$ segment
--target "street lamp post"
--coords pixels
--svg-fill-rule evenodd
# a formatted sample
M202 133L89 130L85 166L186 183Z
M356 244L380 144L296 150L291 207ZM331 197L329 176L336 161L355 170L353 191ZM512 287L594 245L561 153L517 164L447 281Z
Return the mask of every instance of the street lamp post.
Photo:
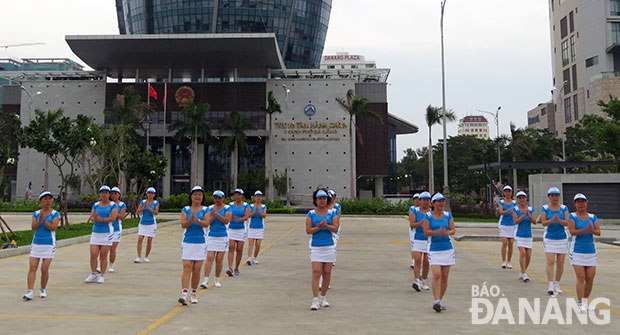
M568 81L565 80L565 82L564 80L560 89L558 89L554 87L553 90L556 94L557 100L556 105L561 104L564 110L565 107L562 98L565 89L567 85L569 85ZM561 136L562 144L562 161L566 161L565 142L565 140L566 136L564 131L562 138ZM566 174L566 168L563 168L563 173ZM555 108L555 112L557 116L557 108ZM566 119L566 111L565 114L565 121Z
M446 117L446 103L445 80L445 73L444 50L444 30L443 26L444 12L445 5L447 0L443 0L441 3L441 17L440 21L441 41L441 56L442 78L442 112L443 134L443 154L444 176L444 189L443 191L445 196L448 201L446 201L446 209L450 212L450 194L448 180L448 171L447 148L447 131L446 126L447 122Z
M286 206L290 208L290 201L289 178L289 151L288 138L285 136L286 156L285 178L286 180ZM286 136L286 131L288 128L288 96L291 91L284 83L282 86L285 96L285 134Z
M498 106L497 110L494 113L483 110L477 110L480 112L488 114L493 116L494 118L494 122L496 126L497 139L498 143L498 161L499 165L498 170L499 171L498 176L499 179L498 182L501 183L501 144L499 141L500 136L499 119L499 113L501 109L501 106Z

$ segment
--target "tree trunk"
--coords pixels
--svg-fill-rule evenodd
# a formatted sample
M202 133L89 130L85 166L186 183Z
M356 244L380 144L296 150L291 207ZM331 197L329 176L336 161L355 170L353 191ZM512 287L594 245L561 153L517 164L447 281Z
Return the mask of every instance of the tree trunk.
M190 174L191 174L192 185L189 186L192 187L198 185L198 144L196 136L192 139L192 147L191 164L192 166Z
M429 142L428 153L429 169L428 173L429 179L429 192L434 195L434 176L433 155L432 141L431 132L431 127L429 127Z
M353 116L350 116L349 130L350 158L350 199L355 199L355 180L354 161L355 157L353 153L353 139L352 132Z
M238 145L235 141L234 145L234 149L232 153L231 160L231 174L233 185L233 190L237 188L238 176Z
M272 148L273 143L272 120L272 116L273 115L269 114L269 155L268 184L268 199L273 201L275 197L274 191L273 170L273 161L272 156L273 146Z

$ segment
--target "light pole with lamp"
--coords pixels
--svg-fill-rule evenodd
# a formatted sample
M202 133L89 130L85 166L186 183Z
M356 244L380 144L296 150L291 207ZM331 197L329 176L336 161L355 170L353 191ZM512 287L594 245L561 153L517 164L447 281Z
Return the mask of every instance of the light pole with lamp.
M500 136L499 119L499 113L501 109L501 106L498 106L497 110L494 113L483 110L476 110L479 112L485 113L493 116L496 127L497 138L498 142L498 161L499 165L498 169L499 171L498 176L499 180L498 181L501 185L501 144L499 141Z
M562 105L563 109L565 109L565 106L563 100L562 102L562 97L564 93L566 86L570 84L568 82L566 79L562 84L561 88L559 90L555 87L554 86L553 91L555 94L557 99L556 106L560 104ZM562 161L566 162L565 140L566 135L564 131L562 138L561 136L562 144ZM563 170L563 174L566 174L566 169L564 166ZM555 109L554 114L555 112L557 117L557 108L553 108ZM566 111L564 112L565 118L565 123L566 121Z
M44 190L49 190L49 158L46 154L45 157L44 179L44 184L43 186ZM21 91L22 90L28 95L29 99L29 122L32 121L33 107L32 109L33 100L33 96L22 84L20 87ZM37 91L34 96L43 94L42 93L41 91Z
M286 153L286 165L285 169L286 187L286 206L290 208L290 201L289 178L289 151L288 138L289 137L285 136L286 144L285 143ZM282 86L285 96L285 135L288 128L288 96L291 91L284 83Z
M443 151L444 183L444 195L447 199L446 204L446 210L451 211L450 202L450 194L448 180L448 171L447 148L447 131L446 126L447 122L446 117L446 103L445 80L445 73L444 50L444 26L443 28L444 11L445 5L447 0L443 0L441 3L441 17L440 21L441 43L441 56L442 78L442 106L443 140Z

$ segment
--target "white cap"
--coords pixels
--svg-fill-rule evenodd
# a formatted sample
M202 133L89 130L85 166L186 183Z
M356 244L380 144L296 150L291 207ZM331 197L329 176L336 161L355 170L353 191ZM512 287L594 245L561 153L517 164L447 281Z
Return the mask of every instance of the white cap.
M579 193L574 196L574 201L576 201L580 199L582 199L586 201L588 201L585 195L581 193Z
M425 191L425 192L420 193L419 198L422 199L431 199L431 197L430 193Z
M149 187L146 191L146 193L156 193L156 192L155 188L151 187Z
M49 196L53 198L53 197L52 193L48 191L46 191L42 192L39 196L39 200L40 199L46 196Z
M111 192L116 192L120 194L121 193L119 188L115 186L116 187L112 187L111 189Z
M233 193L234 195L234 193L238 193L242 195L244 194L244 191L242 189L238 188L234 190Z
M319 190L316 195L316 198L325 197L329 197L327 193L323 190Z
M559 194L561 193L559 189L556 187L552 187L548 189L548 195L551 194Z
M101 186L98 192L106 191L110 192L111 190L109 186L105 185Z
M205 191L202 187L197 185L198 186L194 186L190 192L190 194L196 191L198 191L205 192Z
M444 200L445 198L441 193L437 193L432 197L431 201L434 202L440 200Z
M513 191L512 187L508 185L506 185L505 187L504 185L503 191L504 191L508 190Z
M254 196L261 195L259 196L263 196L263 194L260 190L256 190L258 191L255 191Z
M224 192L220 190L217 190L213 192L213 196L222 197L223 199L224 195Z
M328 190L329 195L330 197L334 197L336 196L336 192L335 191L330 189L331 190Z
M419 193L415 193L413 196L413 199L419 198L420 196L420 194Z
M516 196L518 197L523 196L527 198L528 197L526 193L522 191L519 191Z

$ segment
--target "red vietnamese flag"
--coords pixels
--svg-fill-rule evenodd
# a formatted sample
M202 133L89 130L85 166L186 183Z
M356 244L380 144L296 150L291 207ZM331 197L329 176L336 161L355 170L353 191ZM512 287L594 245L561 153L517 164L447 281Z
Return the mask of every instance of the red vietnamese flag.
M166 105L167 91L167 84L165 84L165 87L163 100L162 105L164 106Z
M155 98L153 99L157 99L157 93L151 85L149 83L149 96Z

